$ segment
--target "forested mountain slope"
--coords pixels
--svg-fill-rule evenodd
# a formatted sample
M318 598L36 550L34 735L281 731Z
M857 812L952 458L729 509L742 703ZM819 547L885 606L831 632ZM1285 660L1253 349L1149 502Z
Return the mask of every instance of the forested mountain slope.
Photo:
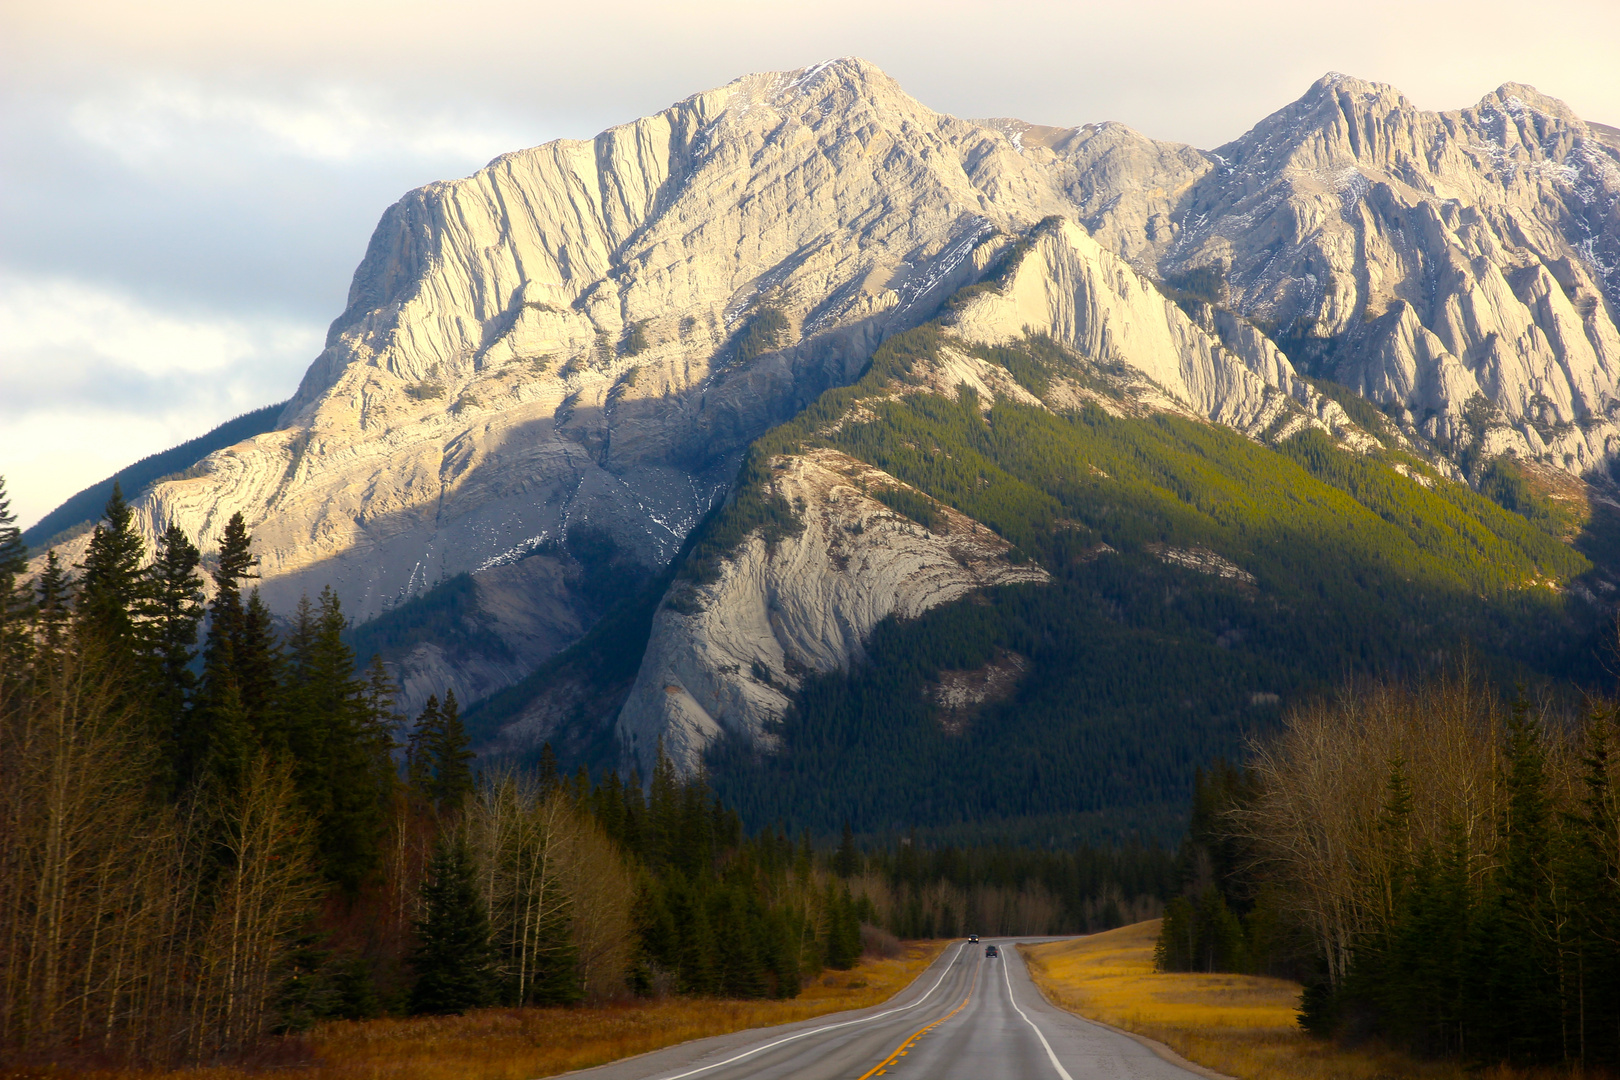
M1392 88L1331 74L1230 145L1209 152L1154 140L1115 123L1042 129L1017 120L968 121L930 111L869 63L848 57L797 71L751 75L585 141L564 140L502 156L473 176L411 191L383 215L324 348L273 429L219 450L138 498L135 517L149 541L174 522L209 548L226 518L240 511L258 539L264 599L285 618L300 594L334 586L396 669L410 708L446 685L468 700L509 687L596 625L619 596L662 571L701 519L726 497L748 444L832 388L850 385L881 343L936 316L943 300L995 273L1015 250L1034 243L1041 269L961 324L966 339L988 347L1021 341L1025 323L1098 364L1149 380L1135 401L1275 442L1310 425L1351 450L1387 443L1442 475L1478 483L1501 453L1580 477L1604 476L1618 444L1611 414L1620 362L1620 141L1531 89L1509 83L1469 110L1420 111Z
M1119 356L1132 340L1103 300L1139 286L1074 291L1092 278L1062 268L1106 263L1069 224L1038 229L991 284L962 290L937 320L885 342L858 383L833 391L752 446L732 499L696 532L663 596L627 606L612 628L612 665L574 651L473 713L497 749L523 754L549 738L580 758L647 766L659 742L690 769L703 765L750 821L790 820L829 832L848 816L862 832L902 832L915 826L958 835L991 823L1035 838L1174 833L1196 765L1238 750L1243 734L1274 724L1280 708L1354 674L1424 669L1473 649L1499 677L1594 676L1602 606L1586 600L1615 586L1568 537L1576 513L1534 496L1516 467L1498 464L1492 491L1521 493L1516 513L1404 450L1393 423L1366 409L1366 430L1314 398L1333 425L1275 388L1249 435L1209 420L1188 402L1215 383L1167 366L1155 381ZM884 561L978 542L947 569L896 580ZM1159 300L1162 323L1221 348L1175 305ZM993 333L1012 311L1023 321L1019 335ZM635 672L621 657L646 642ZM1128 332L1147 334L1138 306ZM1248 368L1220 369L1240 383Z

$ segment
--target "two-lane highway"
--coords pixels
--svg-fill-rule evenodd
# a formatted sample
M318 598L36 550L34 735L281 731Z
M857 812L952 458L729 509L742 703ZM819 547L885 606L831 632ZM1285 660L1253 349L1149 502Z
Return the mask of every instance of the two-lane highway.
M993 939L977 945L954 944L911 986L882 1007L696 1041L573 1075L602 1080L873 1080L879 1076L896 1080L1038 1080L1184 1080L1195 1075L1161 1059L1138 1042L1048 1005L1031 981L1011 939ZM999 946L999 959L984 956L988 944Z

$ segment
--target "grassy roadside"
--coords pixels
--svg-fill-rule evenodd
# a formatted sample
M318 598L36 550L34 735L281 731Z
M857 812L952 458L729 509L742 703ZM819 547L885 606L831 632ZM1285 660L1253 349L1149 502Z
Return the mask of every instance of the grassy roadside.
M1154 920L1071 941L1022 947L1034 980L1052 1003L1086 1017L1157 1040L1190 1061L1239 1080L1465 1080L1527 1080L1532 1077L1570 1076L1566 1072L1513 1070L1502 1066L1474 1071L1456 1063L1422 1061L1372 1045L1349 1049L1307 1037L1296 1025L1296 1012L1301 986L1288 980L1227 974L1160 974L1153 971L1153 953L1160 923Z
M147 1072L132 1070L0 1069L0 1078L39 1080L264 1080L271 1075L292 1080L529 1080L594 1066L688 1041L758 1027L794 1022L838 1011L878 1005L905 987L943 950L946 942L907 942L901 956L891 959L864 959L849 972L824 972L794 1000L748 1001L680 998L569 1008L484 1009L465 1015L325 1023L299 1039L286 1041L266 1051L265 1059L248 1064L167 1072Z

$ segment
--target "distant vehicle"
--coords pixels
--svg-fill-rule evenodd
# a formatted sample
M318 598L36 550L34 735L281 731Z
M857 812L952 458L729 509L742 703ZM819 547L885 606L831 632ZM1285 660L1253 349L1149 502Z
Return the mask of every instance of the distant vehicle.
M969 936L968 941L970 943L978 943L980 939L979 939L978 935L974 934Z
M987 946L985 952L985 956L988 958L997 958L999 954L997 946L992 944Z

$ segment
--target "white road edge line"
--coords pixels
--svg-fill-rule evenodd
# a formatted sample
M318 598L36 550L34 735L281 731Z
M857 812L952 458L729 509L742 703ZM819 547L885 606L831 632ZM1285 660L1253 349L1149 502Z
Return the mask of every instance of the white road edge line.
M909 1005L893 1009L867 1017L811 1029L758 1047L716 1063L663 1078L663 1080L680 1080L728 1065L781 1045L815 1034L873 1021L918 1007L930 997L942 982L960 955L963 945L959 943L954 956L944 967L935 983L921 998ZM1065 1073L1065 1080L1073 1080Z
M1054 1068L1063 1080L1074 1080L1066 1070L1059 1061L1045 1036L1038 1027L1016 1003L1010 981L1010 974L1007 965L1003 964L1003 970L1009 997L1009 1002L1023 1019L1035 1032L1042 1044Z

